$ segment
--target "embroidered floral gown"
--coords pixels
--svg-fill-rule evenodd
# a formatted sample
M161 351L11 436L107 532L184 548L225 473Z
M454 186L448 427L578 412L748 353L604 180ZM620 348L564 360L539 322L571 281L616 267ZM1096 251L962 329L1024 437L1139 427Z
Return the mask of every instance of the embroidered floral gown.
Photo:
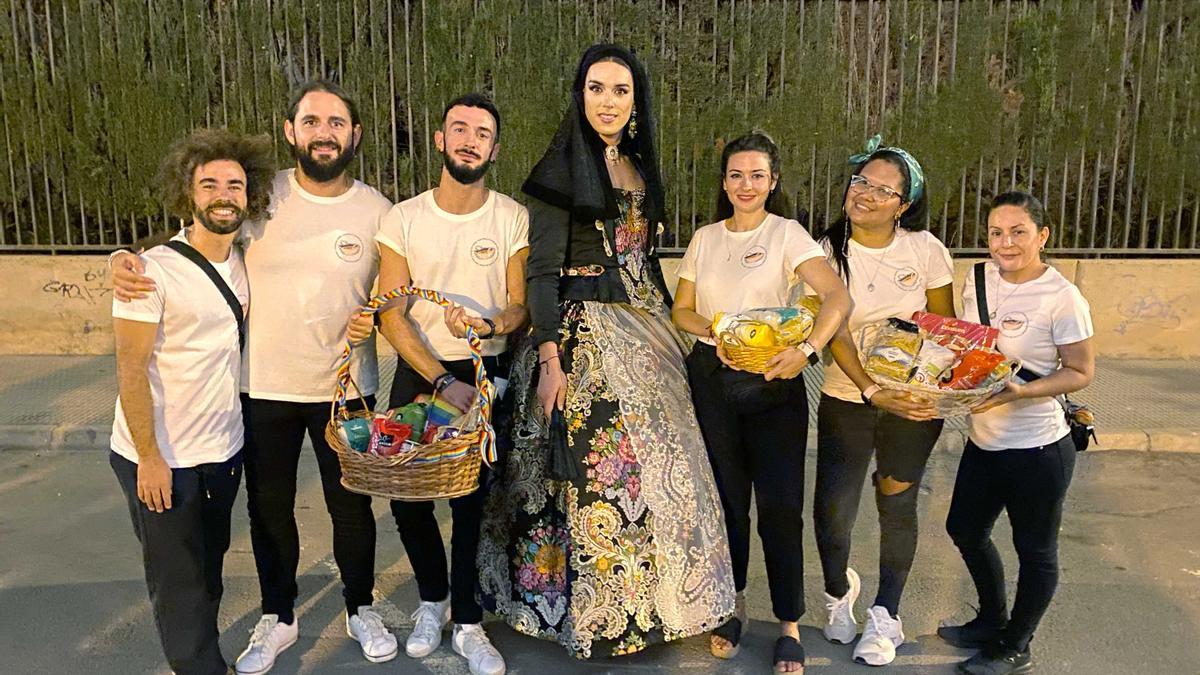
M683 361L686 346L669 322L669 310L651 279L647 251L648 224L641 211L642 192L620 192L622 218L616 229L616 253L629 304L566 300L562 303L561 356L568 383L565 414L570 450L581 466L581 479L555 482L544 477L549 456L547 426L536 395L537 348L526 344L516 352L512 376L516 407L512 451L500 481L488 497L479 556L483 603L520 632L559 642L578 658L627 654L655 644L712 630L734 611L734 593L731 566L719 498L693 411Z

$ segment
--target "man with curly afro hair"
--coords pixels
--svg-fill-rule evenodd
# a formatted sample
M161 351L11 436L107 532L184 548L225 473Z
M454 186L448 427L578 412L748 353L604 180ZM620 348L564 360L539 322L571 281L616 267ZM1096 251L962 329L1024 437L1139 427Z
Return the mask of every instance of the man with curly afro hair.
M249 300L249 287L240 249L232 244L244 218L260 217L266 209L273 172L270 138L239 135L224 130L200 129L177 142L164 158L158 179L165 206L186 224L173 239L144 253L145 274L155 282L154 290L134 302L112 302L119 390L111 442L110 464L125 495L136 536L142 548L145 576L161 644L170 667L180 675L223 675L229 668L220 651L217 621L222 589L222 563L230 542L231 511L241 481L244 438L240 399L242 323Z

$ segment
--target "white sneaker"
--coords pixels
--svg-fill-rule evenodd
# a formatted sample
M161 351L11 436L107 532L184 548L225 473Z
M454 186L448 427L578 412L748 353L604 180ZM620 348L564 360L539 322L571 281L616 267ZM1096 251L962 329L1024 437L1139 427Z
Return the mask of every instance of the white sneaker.
M356 615L347 615L346 628L349 636L359 642L365 659L373 663L380 663L392 660L398 652L397 639L385 626L380 615L374 611L371 606L360 606Z
M902 623L899 618L892 618L887 609L880 606L873 606L868 609L862 637L854 649L853 657L856 662L877 666L890 664L896 658L896 648L904 644L904 636L902 630Z
M252 631L249 644L236 660L235 667L237 675L257 675L268 672L274 665L277 655L296 642L298 635L298 620L290 624L280 623L278 614L264 614Z
M492 644L480 624L455 624L452 636L452 646L455 652L468 659L470 674L475 675L503 675L506 671L506 666L502 657Z
M825 594L826 607L829 612L827 622L823 629L824 636L830 641L845 644L851 643L857 635L857 625L853 613L853 606L859 595L861 586L859 577L853 569L847 567L846 574L849 588L845 596L838 598Z
M438 602L421 602L418 608L411 616L415 623L413 630L406 642L406 655L415 658L422 658L433 652L440 644L442 637L442 631L450 619L450 600L448 596L445 600Z

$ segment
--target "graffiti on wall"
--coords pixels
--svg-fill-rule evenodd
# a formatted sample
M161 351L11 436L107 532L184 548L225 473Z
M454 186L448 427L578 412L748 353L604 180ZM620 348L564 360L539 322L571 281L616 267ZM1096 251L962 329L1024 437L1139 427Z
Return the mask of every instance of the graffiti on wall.
M108 297L113 291L109 282L107 266L102 266L85 269L82 273L66 275L59 279L57 275L44 283L41 288L42 292L60 299L70 301L78 301L90 304L95 304L99 301L107 301Z

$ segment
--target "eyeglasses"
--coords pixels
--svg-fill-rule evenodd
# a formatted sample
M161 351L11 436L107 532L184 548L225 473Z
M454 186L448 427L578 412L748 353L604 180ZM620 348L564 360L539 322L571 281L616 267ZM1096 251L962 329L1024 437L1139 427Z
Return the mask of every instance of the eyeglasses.
M886 186L874 185L861 175L855 175L850 178L849 185L851 189L864 192L882 201L886 201L895 198L901 198L900 193Z

